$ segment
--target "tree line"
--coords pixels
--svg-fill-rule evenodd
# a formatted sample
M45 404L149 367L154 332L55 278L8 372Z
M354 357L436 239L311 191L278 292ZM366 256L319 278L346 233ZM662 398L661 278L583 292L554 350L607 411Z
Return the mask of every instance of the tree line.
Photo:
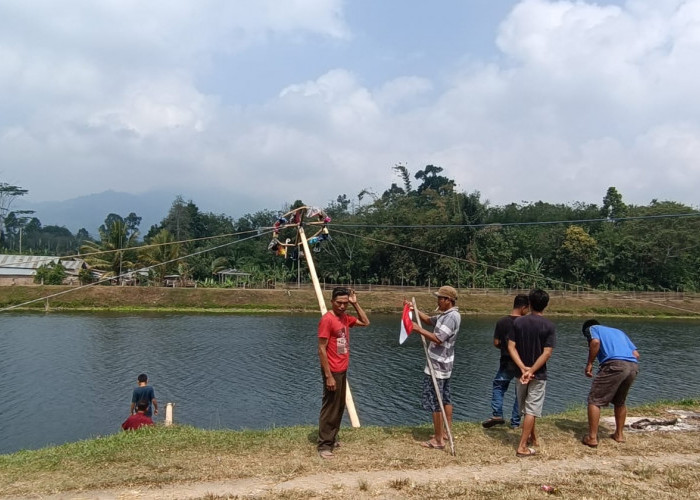
M647 205L626 204L615 186L607 189L600 204L588 203L554 204L543 201L497 206L481 199L480 192L458 192L455 181L445 176L441 167L430 165L412 174L404 165L393 167L399 181L380 194L364 190L351 199L344 193L323 209L330 217L329 239L314 246L314 258L319 278L330 283L365 283L391 285L421 285L449 283L459 287L519 288L556 288L582 287L601 290L676 291L696 292L700 287L700 211L678 202L653 200ZM134 213L123 216L109 213L94 239L83 228L74 235L64 227L44 226L30 214L11 211L7 202L27 192L18 187L0 183L0 209L3 252L17 254L20 228L22 235L22 253L57 255L81 254L92 267L115 277L137 269L149 269L133 278L142 283L161 283L168 274L213 286L218 272L231 267L250 275L246 280L254 284L310 279L303 259L288 251L284 258L269 250L269 228L279 219L279 211L263 210L235 219L227 215L202 212L193 201L177 196L164 218L141 236L139 229L141 218ZM302 200L297 200L282 212L305 205ZM294 230L288 229L279 236L294 238Z

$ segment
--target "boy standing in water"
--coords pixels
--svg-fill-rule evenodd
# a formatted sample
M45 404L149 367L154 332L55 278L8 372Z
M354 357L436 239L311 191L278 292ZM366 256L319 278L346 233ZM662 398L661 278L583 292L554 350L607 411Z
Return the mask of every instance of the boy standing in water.
M154 390L148 383L148 379L147 375L142 373L137 377L138 385L133 391L130 409L130 416L136 413L136 407L139 402L146 402L148 406L145 415L150 418L153 415L158 415L158 404L154 394Z

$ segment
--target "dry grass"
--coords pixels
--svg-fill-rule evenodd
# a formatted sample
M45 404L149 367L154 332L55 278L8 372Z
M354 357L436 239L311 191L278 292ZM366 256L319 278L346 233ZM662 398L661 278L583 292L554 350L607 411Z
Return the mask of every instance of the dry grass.
M57 447L0 456L0 496L37 495L108 489L163 487L175 484L249 480L269 486L269 492L258 496L247 494L246 498L447 498L543 498L542 484L552 485L563 498L693 498L700 475L700 432L631 434L623 445L604 438L596 450L580 445L579 439L586 429L584 409L578 409L538 420L541 442L537 458L516 459L514 449L520 433L504 427L486 430L474 423L456 423L454 430L457 455L422 448L417 444L429 436L430 427L342 429L343 446L333 461L323 461L315 455L315 428L301 427L263 431L206 431L185 427L147 429ZM662 415L669 404L662 403L630 410L630 415ZM699 411L700 401L686 401L672 406ZM204 492L199 498L234 498L213 491L209 497ZM318 486L336 478L337 485L325 491Z

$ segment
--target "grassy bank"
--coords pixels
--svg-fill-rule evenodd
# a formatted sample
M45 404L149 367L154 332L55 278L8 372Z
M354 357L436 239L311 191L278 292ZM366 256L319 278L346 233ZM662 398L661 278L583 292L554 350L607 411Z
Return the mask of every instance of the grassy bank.
M0 309L21 305L22 310L65 310L84 311L99 310L122 311L164 311L228 313L301 312L318 313L318 303L312 288L263 290L253 289L222 289L96 286L77 289L61 286L0 286ZM666 298L658 294L627 296L622 294L604 293L580 295L570 292L552 292L548 315L582 315L699 318L700 314L700 298L692 296ZM426 290L358 291L359 300L369 312L394 313L401 309L403 298L415 296L420 307L427 309L434 308L435 301L428 289ZM464 315L501 315L512 307L513 293L484 292L480 290L461 289L458 304ZM323 294L328 301L331 292L326 290Z
M370 427L340 430L343 444L332 461L322 461L315 453L316 428L309 427L278 428L265 431L208 431L185 427L155 427L37 450L0 456L0 496L40 495L159 487L201 482L246 480L251 484L267 485L297 480L301 486L287 489L282 499L367 497L438 498L541 498L540 484L552 485L565 498L697 498L696 486L700 480L700 432L627 433L627 442L621 445L603 437L606 431L601 428L601 445L593 450L578 443L586 428L585 409L580 408L538 419L540 446L536 458L518 459L514 452L520 431L502 427L485 430L477 423L454 423L456 455L420 447L419 442L428 438L430 427ZM666 402L630 409L630 416L662 416L669 407L700 412L700 399ZM353 483L316 494L319 473L329 481L358 472ZM442 468L449 478L438 482L417 480L423 473L438 476ZM279 491L258 491L254 498L281 498ZM230 492L218 494L212 485L206 498L231 498ZM311 478L306 484L300 478Z

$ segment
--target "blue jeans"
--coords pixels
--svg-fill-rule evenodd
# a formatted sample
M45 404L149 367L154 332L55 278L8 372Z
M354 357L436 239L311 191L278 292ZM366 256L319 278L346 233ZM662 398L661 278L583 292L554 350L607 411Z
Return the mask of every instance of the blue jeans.
M503 404L504 396L507 391L512 379L520 376L520 370L513 362L502 362L496 375L493 381L492 398L491 402L492 414L495 417L503 418ZM520 418L517 395L517 391L514 391L514 401L510 424L512 426L520 426Z

